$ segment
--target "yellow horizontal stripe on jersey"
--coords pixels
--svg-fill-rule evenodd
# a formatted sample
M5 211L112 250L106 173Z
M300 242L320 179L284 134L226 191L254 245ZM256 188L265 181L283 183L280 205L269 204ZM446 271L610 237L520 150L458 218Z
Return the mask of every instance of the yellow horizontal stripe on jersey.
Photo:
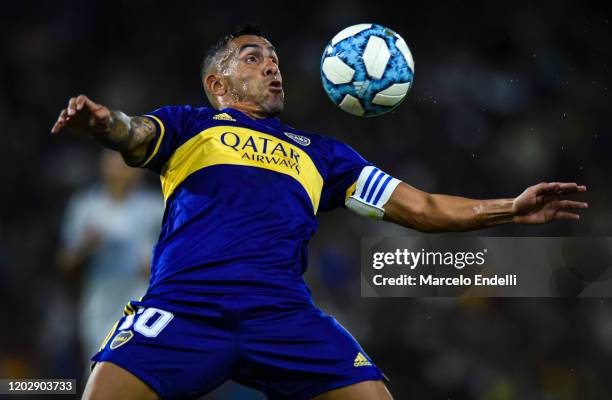
M165 201L169 198L179 185L194 172L213 165L238 165L261 168L285 174L293 178L302 185L311 200L315 215L318 208L323 184L323 179L312 160L305 151L290 143L274 136L250 129L231 126L215 126L201 132L179 147L174 153L164 167L161 176L162 189Z

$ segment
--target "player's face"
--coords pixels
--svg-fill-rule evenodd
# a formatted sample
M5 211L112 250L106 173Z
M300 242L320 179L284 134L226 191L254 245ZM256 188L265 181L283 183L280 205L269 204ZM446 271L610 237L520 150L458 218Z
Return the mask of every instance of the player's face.
M229 93L233 101L256 111L274 115L278 114L283 110L284 102L284 92L282 86L282 79L278 63L278 57L273 46L264 38L253 35L246 35L233 39L228 45L228 56L226 66L222 72L226 78L229 86Z

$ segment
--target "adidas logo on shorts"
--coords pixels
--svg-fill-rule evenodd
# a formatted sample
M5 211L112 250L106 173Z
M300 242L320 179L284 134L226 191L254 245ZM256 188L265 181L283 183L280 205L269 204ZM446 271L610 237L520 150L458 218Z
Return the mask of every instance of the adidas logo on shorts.
M370 366L372 365L370 361L360 352L359 352L356 357L354 361L354 365L355 367Z
M214 116L213 117L214 120L218 120L231 121L235 122L236 120L226 113L221 113Z

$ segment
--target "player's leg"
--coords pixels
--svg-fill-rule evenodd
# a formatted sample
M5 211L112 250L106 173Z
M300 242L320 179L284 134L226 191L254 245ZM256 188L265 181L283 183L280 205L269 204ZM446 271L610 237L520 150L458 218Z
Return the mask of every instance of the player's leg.
M159 397L154 390L131 373L120 367L109 362L101 362L96 364L89 378L83 394L83 400L157 400Z
M365 381L339 388L323 393L313 398L312 400L391 400L393 399L385 384L381 381L376 381L372 380L370 381Z

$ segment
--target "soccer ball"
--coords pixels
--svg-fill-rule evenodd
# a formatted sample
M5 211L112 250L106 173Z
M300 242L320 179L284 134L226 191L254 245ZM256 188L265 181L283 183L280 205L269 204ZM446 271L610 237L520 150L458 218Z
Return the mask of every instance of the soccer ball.
M367 117L376 116L389 112L401 103L412 85L414 73L414 63L412 55L404 39L392 30L377 24L358 24L346 28L338 33L325 48L321 62L321 77L325 91L333 102L343 110L354 115Z

